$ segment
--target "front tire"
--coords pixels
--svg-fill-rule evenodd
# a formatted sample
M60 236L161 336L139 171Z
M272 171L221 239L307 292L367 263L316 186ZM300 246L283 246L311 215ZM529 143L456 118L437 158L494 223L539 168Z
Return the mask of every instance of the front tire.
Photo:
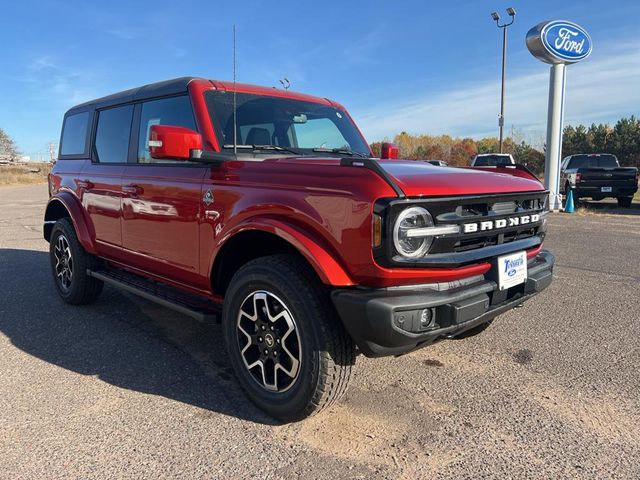
M79 242L72 223L69 218L61 218L53 227L50 239L50 261L55 285L61 298L68 304L79 305L91 303L98 298L103 288L103 282L91 277L86 274L87 269L95 269L99 262L95 257L86 252Z
M234 276L226 293L223 311L223 332L230 360L240 384L250 399L260 408L273 417L283 421L295 421L317 413L340 399L346 390L355 356L353 343L336 316L325 287L320 282L311 268L303 259L293 255L273 255L252 260L239 269Z

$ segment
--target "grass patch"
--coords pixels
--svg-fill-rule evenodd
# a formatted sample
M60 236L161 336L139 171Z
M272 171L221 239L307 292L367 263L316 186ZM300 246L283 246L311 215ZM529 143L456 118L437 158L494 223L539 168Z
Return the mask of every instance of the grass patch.
M47 182L47 177L51 169L51 165L47 163L28 163L30 164L10 165L0 165L0 186L17 185L38 184Z

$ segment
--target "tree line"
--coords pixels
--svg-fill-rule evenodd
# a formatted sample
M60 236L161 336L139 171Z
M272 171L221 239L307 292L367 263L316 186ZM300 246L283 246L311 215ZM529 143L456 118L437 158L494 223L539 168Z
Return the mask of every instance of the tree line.
M640 120L634 116L618 120L613 127L606 124L593 124L588 127L582 125L565 127L563 135L562 157L579 153L611 153L617 156L622 166L638 166L640 162ZM392 142L399 147L401 158L417 160L443 160L454 166L467 166L476 154L499 152L498 137L489 137L476 140L469 138L457 138L446 135L413 135L406 132L402 132L393 138ZM522 135L517 133L503 142L503 152L512 154L516 162L523 164L537 174L541 174L544 170L545 154L522 139ZM376 157L380 155L381 142L376 142L370 145Z
M640 119L633 116L619 119L613 127L606 124L592 124L588 127L582 125L565 127L563 134L562 157L579 153L611 153L617 156L622 166L640 166ZM467 166L476 154L499 152L498 140L495 136L476 140L469 138L457 138L446 135L413 135L403 131L392 139L399 148L401 158L419 160L443 160L454 166ZM516 162L525 165L539 175L544 169L544 153L520 138L521 134L515 134L504 141L503 152L512 154ZM20 158L20 153L14 141L5 131L0 128L0 160L15 161ZM380 156L381 141L370 144L375 156Z
M563 156L579 153L610 153L616 155L622 166L640 166L640 120L633 115L628 118L622 118L612 127L606 124L593 124L587 128L583 125L565 127L563 135Z

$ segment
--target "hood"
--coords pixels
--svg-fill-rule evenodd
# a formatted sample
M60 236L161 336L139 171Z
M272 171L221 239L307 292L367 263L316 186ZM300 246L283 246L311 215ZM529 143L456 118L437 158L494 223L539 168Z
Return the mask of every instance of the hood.
M491 194L528 192L544 190L542 184L536 180L519 176L516 170L513 174L497 173L497 169L486 171L475 168L457 168L436 166L423 161L401 160L378 160L378 164L389 174L391 178L403 191L407 197L422 196L445 196ZM307 165L340 165L340 159L335 157L298 157L291 156L265 159L264 163Z
M539 181L507 174L490 172L464 168L438 167L422 161L382 160L378 162L404 192L406 196L444 196L507 193L513 193L544 190L544 188Z

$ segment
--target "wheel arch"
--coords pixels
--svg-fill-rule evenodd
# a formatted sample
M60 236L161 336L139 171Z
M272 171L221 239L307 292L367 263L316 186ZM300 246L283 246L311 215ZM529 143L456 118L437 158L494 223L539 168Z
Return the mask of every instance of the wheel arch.
M87 224L86 217L79 202L74 196L67 192L61 192L50 199L45 210L43 234L45 240L49 241L51 237L51 233L56 221L62 218L70 218L79 241L84 249L91 254L95 253L94 234L93 236L91 226Z
M327 249L304 232L295 227L279 221L268 219L264 219L235 229L233 233L228 235L219 247L212 263L210 275L213 292L220 295L224 294L234 273L243 265L249 261L264 256L285 253L298 255L308 262L318 276L322 283L334 286L350 286L356 284L350 276Z

